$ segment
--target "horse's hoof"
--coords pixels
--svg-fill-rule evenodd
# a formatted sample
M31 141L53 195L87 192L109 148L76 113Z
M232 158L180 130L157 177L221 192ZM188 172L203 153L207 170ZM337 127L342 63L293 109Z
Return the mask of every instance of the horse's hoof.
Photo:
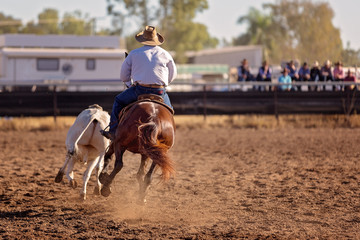
M108 181L108 179L110 175L106 173L101 172L99 176L99 180L101 184L106 184Z
M101 193L99 186L95 186L93 193L95 195L100 195Z
M110 195L111 191L110 187L108 186L103 186L101 190L101 195L105 197L108 197Z
M77 183L73 178L70 182L70 186L74 189L77 187Z
M55 178L55 183L60 183L62 181L64 173L60 170L59 171L56 177Z

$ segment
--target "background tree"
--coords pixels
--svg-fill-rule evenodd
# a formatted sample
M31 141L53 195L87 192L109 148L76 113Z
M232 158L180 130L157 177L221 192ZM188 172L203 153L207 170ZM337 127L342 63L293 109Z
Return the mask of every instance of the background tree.
M360 49L356 50L350 48L350 44L351 43L347 42L347 46L346 49L343 50L342 54L343 64L346 66L360 66Z
M37 24L33 21L28 22L24 28L23 27L22 33L29 33L42 35L47 34L60 34L59 21L58 11L56 9L52 9L48 8L49 9L44 9L38 16L38 20Z
M288 47L294 50L291 58L297 58L303 61L313 62L315 60L324 61L328 59L335 61L341 60L342 43L339 29L334 27L332 20L335 15L328 2L313 2L309 0L282 0L275 4L269 4L265 5L265 8L271 8L273 19L273 25L283 27L285 28L288 36ZM286 59L285 54L281 58Z
M88 35L95 34L93 27L93 20L87 14L83 15L80 10L76 10L73 12L65 12L62 19L60 20L57 9L45 9L38 15L38 19L37 24L33 21L28 22L21 32L23 33L43 35L46 34L61 34L84 35ZM103 29L101 33L103 35L109 32Z
M248 14L239 18L238 21L239 24L247 24L247 31L241 35L237 38L233 40L233 45L263 45L263 50L264 58L267 59L269 58L269 54L272 54L271 58L274 58L274 54L276 49L275 42L275 35L272 31L272 20L271 15L266 14L255 8L251 7L249 10Z
M29 21L31 22L27 22L25 26L22 29L20 33L27 34L37 34L39 35L44 33L40 30L40 29L38 25L33 21Z
M4 14L0 12L0 34L15 33L17 33L22 25L22 24L21 20L13 18L12 16L7 16Z
M172 1L168 0L166 1L162 1L162 7L160 12L163 17L160 25L163 32L167 38L165 45L167 47L171 50L176 52L176 61L179 63L183 63L187 62L187 58L185 54L186 51L197 51L206 48L213 48L218 44L218 40L209 35L206 25L193 22L194 19L197 13L203 11L208 8L207 0L194 0L184 1L174 0Z
M62 19L60 26L61 26L62 34L84 35L90 35L95 34L95 29L93 29L93 25L94 23L92 19L89 19L88 15L87 15L83 17L81 11L77 10L71 13L65 13Z
M159 32L163 34L166 39L164 46L164 48L177 52L175 58L177 62L182 63L188 61L185 55L185 51L194 50L200 50L207 47L215 47L219 43L217 39L213 38L208 34L206 26L202 24L193 22L196 14L208 8L207 0L190 0L186 1L176 0L159 0L159 2L143 0L108 0L108 12L114 16L124 19L131 19L138 23L135 31L128 35L127 40L127 48L131 50L139 46L134 39L134 35L141 30L147 25L153 25L157 26ZM121 32L126 32L124 28L126 21L123 21Z
M248 25L247 32L234 39L234 44L261 44L268 53L270 60L278 63L285 60L294 59L311 62L315 60L324 61L329 58L334 61L341 60L342 54L342 43L339 30L333 26L332 21L334 14L328 3L324 2L313 2L309 0L279 0L274 4L266 4L263 6L264 10L268 10L270 14L265 14L253 8L250 9L248 14L239 18L239 23Z
M150 5L149 0L107 0L108 5L107 8L108 13L114 17L113 22L113 27L117 28L116 31L123 33L125 26L126 21L127 30L134 28L133 23L134 21L137 31L143 28L138 26L146 26L156 18L152 16L155 15L157 11L156 7Z
M49 9L46 9L38 15L38 24L39 28L43 31L43 34L58 34L60 33L59 24L59 18L58 11L55 9L47 8Z

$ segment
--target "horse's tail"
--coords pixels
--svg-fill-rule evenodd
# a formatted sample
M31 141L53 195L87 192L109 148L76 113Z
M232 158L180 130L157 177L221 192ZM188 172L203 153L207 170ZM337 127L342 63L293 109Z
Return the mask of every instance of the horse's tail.
M155 163L161 168L162 172L161 179L167 181L173 174L174 176L175 170L172 161L168 154L168 146L160 141L159 141L158 137L159 133L159 125L156 121L152 115L147 123L140 123L138 128L139 132L139 143L140 149L152 159L154 163Z

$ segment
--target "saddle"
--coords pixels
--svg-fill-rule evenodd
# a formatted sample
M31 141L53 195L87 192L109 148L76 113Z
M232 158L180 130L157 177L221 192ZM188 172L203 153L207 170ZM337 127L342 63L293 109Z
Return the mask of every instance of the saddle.
M126 115L126 112L134 105L138 103L145 102L153 102L159 104L163 106L173 115L174 115L174 110L170 107L164 103L164 99L160 96L153 94L143 94L138 96L138 100L132 103L131 103L122 109L119 115L119 123L121 123L124 119Z

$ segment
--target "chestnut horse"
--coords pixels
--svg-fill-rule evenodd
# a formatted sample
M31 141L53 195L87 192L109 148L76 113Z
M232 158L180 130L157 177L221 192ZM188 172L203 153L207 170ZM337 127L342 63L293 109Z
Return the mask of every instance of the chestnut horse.
M107 197L111 193L110 186L117 173L123 168L123 155L126 150L141 155L141 163L137 175L137 179L139 183L139 203L146 203L145 197L146 192L151 182L153 172L156 166L160 167L162 171L162 180L168 180L175 171L171 160L168 154L168 150L173 146L175 137L175 125L172 112L165 105L150 101L144 101L142 102L137 102L129 108L119 123L114 139L105 155L104 163L104 167L100 176L100 181L103 185L101 192L102 195ZM111 156L114 152L116 157L113 170L110 175L106 173ZM153 162L145 176L146 164L150 158Z

